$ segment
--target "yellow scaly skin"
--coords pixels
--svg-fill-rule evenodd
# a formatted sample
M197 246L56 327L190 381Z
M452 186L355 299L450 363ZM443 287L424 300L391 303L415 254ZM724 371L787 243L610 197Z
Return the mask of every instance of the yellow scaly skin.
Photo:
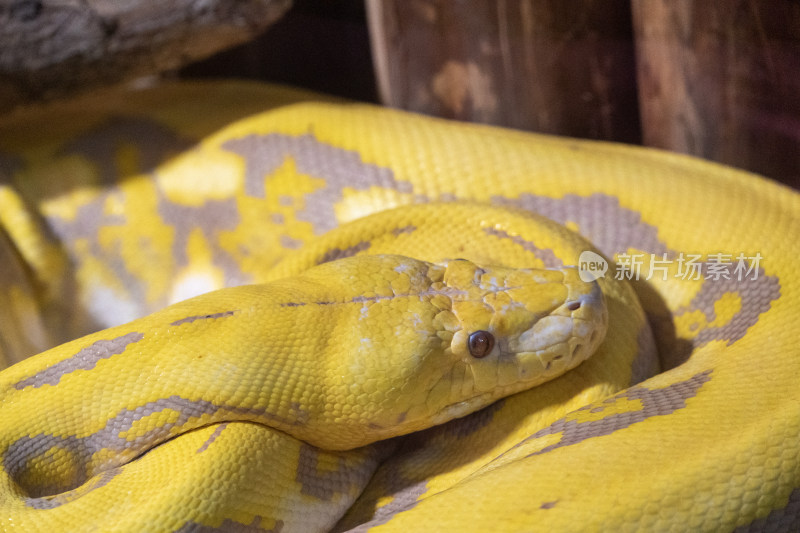
M601 281L609 308L609 333L595 356L563 376L468 416L386 445L336 454L263 437L246 421L194 431L170 441L126 466L132 477L95 478L60 509L75 509L64 519L76 530L109 508L91 498L106 490L126 491L119 517L154 498L167 509L153 531L183 528L174 513L194 511L191 530L279 529L285 525L267 519L262 488L276 469L258 470L275 456L284 459L277 478L319 482L309 495L284 484L287 499L274 505L317 513L317 507L357 492L360 480L372 479L335 530L581 531L634 529L715 531L790 530L800 521L800 400L797 313L800 200L796 193L753 175L686 157L623 146L569 140L435 120L368 106L326 103L313 96L258 85L221 83L169 86L134 94L113 93L7 117L0 126L0 253L4 271L0 285L0 351L9 363L89 332L129 321L189 296L225 286L267 281L324 261L364 253L399 253L425 260L459 257L513 267L575 265L581 244L549 241L560 230L516 210L535 211L585 236L619 265L641 252L641 280L631 282L652 326L662 370L653 368L649 329L638 320L628 284L613 283L614 263ZM741 252L744 267L756 267L744 278L682 279L678 260L699 253L704 275L727 257L734 262ZM183 483L184 500L170 503L150 494L167 480ZM102 405L102 398L65 397L63 404ZM470 201L464 204L389 208L434 201ZM161 450L184 454L185 459L162 460ZM220 454L206 463L206 451Z
M66 527L75 512L101 505L111 509L127 498L115 490L130 490L130 463L147 451L165 461L187 461L172 442L157 449L158 445L199 428L233 422L250 422L251 432L301 451L302 443L324 450L350 450L469 414L502 397L550 380L584 361L604 339L607 318L605 304L598 285L581 281L576 269L552 270L481 267L462 259L441 266L392 254L341 259L272 283L229 288L199 296L127 324L98 332L32 357L0 374L1 406L0 455L3 459L2 512L14 525L30 531ZM99 513L83 521L101 529L123 522L133 530L153 525L166 530L185 528L206 510L197 505L169 511L185 494L183 482L176 495L163 485L132 514ZM328 530L360 491L352 490L326 513L315 513L313 526L301 504L286 509L262 507L259 520L290 530ZM314 492L314 484L297 482L295 471L263 487L263 500L274 505L291 492ZM479 354L469 348L471 336L490 332L492 341ZM220 465L231 462L224 457L252 453L251 448L224 449ZM216 434L196 449L220 449ZM65 402L65 398L100 398L96 403Z

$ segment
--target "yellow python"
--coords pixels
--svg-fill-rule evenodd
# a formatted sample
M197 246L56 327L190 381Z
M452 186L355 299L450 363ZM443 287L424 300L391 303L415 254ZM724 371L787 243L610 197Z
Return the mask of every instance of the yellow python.
M163 528L182 529L204 515L241 511L242 504L209 513L209 506L185 503L186 484L203 485L196 477L169 472L179 483L176 488L151 462L191 463L175 447L186 446L186 434L199 427L212 434L195 451L220 470L235 470L240 456L258 451L268 471L286 465L271 463L269 456L297 450L298 456L314 455L313 446L323 450L349 450L463 416L502 397L554 378L591 356L606 333L606 308L598 285L581 281L576 270L554 271L479 267L463 259L441 266L391 254L342 259L313 268L304 274L267 284L230 288L191 299L144 318L76 340L14 366L3 374L2 439L4 512L27 530L69 526L75 513L102 506L117 508L135 504L138 512L100 514L84 523L139 529L159 519ZM269 483L240 487L224 473L211 479L214 490L231 493L227 498L245 498L258 488L264 501L255 506L267 519L293 529L312 530L315 521L330 528L358 491L326 512L310 513L298 502L280 507L297 492L323 492L330 487L299 477L295 467L283 478L273 471ZM230 433L222 421L249 426L232 445L216 442ZM126 496L141 475L157 486L133 499ZM65 402L65 398L97 398L98 402ZM186 510L170 508L182 501Z
M797 326L800 201L796 193L752 175L689 158L647 150L450 123L367 106L330 102L284 89L229 83L167 86L137 93L113 93L10 116L0 125L1 353L8 363L92 331L121 324L198 293L222 287L279 279L331 260L363 254L404 254L427 260L463 257L481 264L550 267L580 263L581 241L527 212L537 212L590 239L610 261L600 282L608 305L608 335L594 357L560 377L467 416L407 437L346 452L327 452L245 420L216 425L199 412L195 425L213 424L170 440L119 469L76 478L70 471L52 481L51 506L0 517L4 530L27 530L24 519L57 515L69 529L185 531L310 529L325 506L354 499L367 477L370 482L335 528L339 530L579 531L636 529L718 531L793 530L800 520L800 363ZM70 419L57 413L86 410L98 428L111 419L100 413L107 397L47 385L30 392L30 406L38 393L53 412L21 414L5 384L19 384L45 370L44 355L5 370L0 436L13 435L47 419L55 426L36 430L66 438ZM125 426L122 439L173 426L184 411L177 403L163 419ZM5 445L0 506L21 503L19 480L13 484ZM24 466L33 478L62 459L54 446ZM218 342L212 325L238 319L236 314L181 323ZM87 381L106 379L118 353L80 371ZM267 516L269 504L315 519L291 524ZM200 314L180 306L165 309L175 321L231 311L226 307ZM631 287L646 311L662 368L654 368L650 331L635 307ZM150 381L132 382L130 397L148 398ZM279 485L287 500L270 500L260 490ZM139 513L145 503L163 507L155 520ZM602 271L602 257L589 254L585 267ZM98 497L114 492L127 495L110 506ZM174 395L190 393L192 370L185 371L187 381ZM57 483L78 478L88 480L75 489ZM274 479L316 488L301 492Z

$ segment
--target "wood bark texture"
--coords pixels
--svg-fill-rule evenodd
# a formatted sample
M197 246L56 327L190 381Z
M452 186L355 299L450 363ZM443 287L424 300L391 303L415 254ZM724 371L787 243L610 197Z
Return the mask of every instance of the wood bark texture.
M691 154L752 170L800 188L800 2L785 0L720 0L712 2L689 0L633 0L633 16L637 46L639 84L644 144Z
M251 39L280 17L291 6L291 0L0 0L0 111L25 102L56 97L174 69L223 49Z
M381 100L388 105L439 116L574 136L635 142L640 141L633 41L628 3L587 0L479 0L470 2L443 0L367 0L373 55Z

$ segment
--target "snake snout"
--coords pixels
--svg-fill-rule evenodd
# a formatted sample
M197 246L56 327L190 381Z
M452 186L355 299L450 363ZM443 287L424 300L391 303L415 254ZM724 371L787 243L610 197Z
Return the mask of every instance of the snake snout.
M521 334L514 348L518 355L521 365L520 372L524 379L538 381L555 377L575 367L593 354L605 337L608 319L608 315L604 296L597 282L584 282L573 278L573 274L570 270L565 276L569 294L563 303L546 316L540 319L529 329Z

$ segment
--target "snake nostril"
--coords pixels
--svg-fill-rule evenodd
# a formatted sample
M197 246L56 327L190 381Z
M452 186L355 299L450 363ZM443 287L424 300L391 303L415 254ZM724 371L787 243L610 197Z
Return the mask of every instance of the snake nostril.
M581 302L579 301L573 301L575 302L571 302L567 305L567 309L570 311L574 311L578 310L581 306Z

